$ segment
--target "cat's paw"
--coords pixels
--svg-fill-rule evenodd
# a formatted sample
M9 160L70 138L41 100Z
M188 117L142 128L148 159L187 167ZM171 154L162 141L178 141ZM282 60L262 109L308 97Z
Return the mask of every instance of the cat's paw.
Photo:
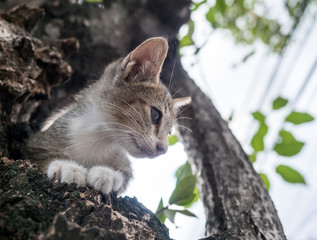
M97 167L92 167L89 171L87 177L87 183L93 187L97 190L102 192L104 194L108 194L112 191L116 192L119 191L122 186L124 182L124 178L122 174L122 173L119 172L107 167L99 166L95 166Z
M86 179L88 171L88 170L74 162L65 160L53 160L49 165L47 170L47 174L50 179L56 179L61 181L59 182L65 182L69 184L71 183L75 183L79 185L80 186L84 186L86 183Z

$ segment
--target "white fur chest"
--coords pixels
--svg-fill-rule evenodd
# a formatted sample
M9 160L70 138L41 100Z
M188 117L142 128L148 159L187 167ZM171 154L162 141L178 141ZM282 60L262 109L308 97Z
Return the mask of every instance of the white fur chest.
M99 118L95 108L92 107L83 111L82 111L74 116L70 117L69 121L68 130L70 140L69 145L66 150L72 159L86 167L91 167L95 165L101 165L105 164L107 160L113 151L113 144L112 135L111 131L107 127L107 123L103 121Z

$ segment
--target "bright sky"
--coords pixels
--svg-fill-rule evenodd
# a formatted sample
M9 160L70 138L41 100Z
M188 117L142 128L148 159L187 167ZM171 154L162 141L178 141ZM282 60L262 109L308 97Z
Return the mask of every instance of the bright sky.
M211 98L224 119L228 119L232 112L234 112L233 120L229 125L235 135L243 146L246 152L250 153L249 142L258 125L252 120L251 112L261 109L268 117L269 133L266 139L266 144L271 147L276 139L278 131L282 126L282 121L292 109L307 112L317 118L317 69L309 80L307 86L294 105L277 112L271 111L271 103L277 96L282 96L292 101L298 93L317 58L317 21L313 22L311 18L305 18L296 33L282 63L264 102L260 105L260 100L278 60L278 56L268 52L261 42L255 44L256 53L243 65L240 60L255 47L236 46L229 32L218 31L214 32L205 48L201 51L199 65L191 65L198 59L191 56L191 48L184 50L183 63L190 75L207 95ZM298 126L287 125L283 126L292 132L297 139L306 143L301 153L291 158L278 157L275 153L267 152L263 154L255 165L256 170L264 172L268 175L271 183L270 193L278 212L288 239L293 240L302 240L317 239L317 233L315 229L317 225L317 166L316 162L317 148L317 119L313 122ZM126 194L130 196L136 196L138 200L154 212L162 195L166 203L175 186L175 170L186 161L186 156L180 143L170 148L167 154L156 159L137 159L133 161L135 172L135 178ZM177 216L175 222L179 228L175 229L173 225L169 223L171 237L176 239L191 240L203 237L205 221L201 201L192 207L191 211L198 215L199 219ZM303 174L308 184L306 186L286 183L275 173L274 168L280 164L285 164L293 167ZM195 39L199 45L211 30L204 19L206 9L202 9L194 14L193 18L196 23L196 30ZM287 24L287 20L281 10L281 4L271 0L267 1L272 10L271 15L280 19ZM234 63L238 66L233 68ZM316 7L314 11L316 16Z

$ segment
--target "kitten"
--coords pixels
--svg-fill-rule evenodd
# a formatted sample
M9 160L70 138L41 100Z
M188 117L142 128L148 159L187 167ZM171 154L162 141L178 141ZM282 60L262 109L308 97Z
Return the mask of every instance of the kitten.
M168 43L164 38L159 37L146 40L124 58L119 59L108 65L100 79L83 91L75 98L75 102L64 108L48 119L40 131L28 141L29 158L37 162L41 170L46 172L50 179L57 179L63 182L81 185L87 184L107 195L111 191L120 192L124 191L132 175L130 163L127 154L141 158L145 157L153 158L165 153L168 146L168 137L175 119L179 107L190 103L190 97L184 98L172 99L168 90L159 80L159 75L168 50Z

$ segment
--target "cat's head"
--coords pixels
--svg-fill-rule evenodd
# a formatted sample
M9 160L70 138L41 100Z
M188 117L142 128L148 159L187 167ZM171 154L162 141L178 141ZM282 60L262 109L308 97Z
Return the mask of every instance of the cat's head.
M152 158L165 153L168 147L168 134L171 132L179 107L190 103L190 97L184 98L172 99L171 95L168 89L161 83L159 78L163 63L166 57L168 49L168 45L166 39L158 37L148 39L125 57L113 63L105 70L103 79L112 79L106 83L107 87L105 95L110 105L104 108L107 119L112 128L116 130L116 141L130 153L133 157L147 157Z

